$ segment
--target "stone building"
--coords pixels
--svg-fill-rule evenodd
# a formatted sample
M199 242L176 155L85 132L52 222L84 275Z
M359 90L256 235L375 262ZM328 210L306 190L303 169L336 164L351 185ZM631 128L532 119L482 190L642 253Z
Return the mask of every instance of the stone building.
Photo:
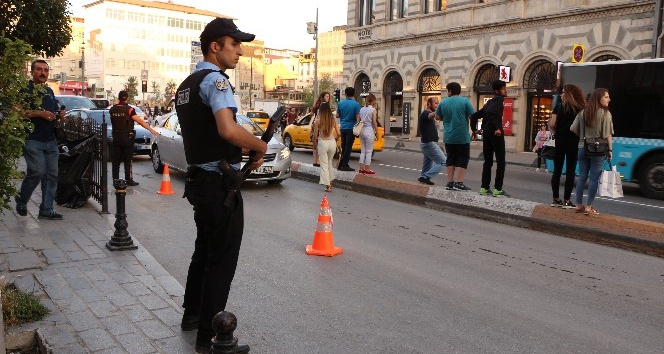
M439 96L446 83L453 81L459 82L475 107L479 108L493 94L489 83L498 78L499 65L511 68L511 80L508 84L508 97L513 99L512 133L505 139L508 151L530 151L538 126L548 120L557 78L557 62L572 62L572 46L581 45L584 49L582 61L644 59L656 56L658 39L661 29L661 0L361 0L348 0L347 40L344 49L344 86L354 86L359 93L373 92L378 98L379 121L386 127L386 132L402 133L404 103L410 103L409 137L417 134L417 118L428 96Z

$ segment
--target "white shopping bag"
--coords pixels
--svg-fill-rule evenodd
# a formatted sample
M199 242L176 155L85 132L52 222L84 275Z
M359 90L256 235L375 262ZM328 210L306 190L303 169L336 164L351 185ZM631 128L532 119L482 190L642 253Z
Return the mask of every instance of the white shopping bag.
M616 166L612 166L612 170L603 170L599 181L598 194L601 196L613 198L619 198L623 197L623 192L620 174L617 170Z

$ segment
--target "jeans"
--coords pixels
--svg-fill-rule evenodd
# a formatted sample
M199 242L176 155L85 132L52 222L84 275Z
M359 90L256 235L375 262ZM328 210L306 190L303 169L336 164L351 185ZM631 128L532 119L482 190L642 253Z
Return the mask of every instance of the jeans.
M212 327L212 319L219 312L225 309L231 285L236 269L242 238L244 222L243 213L243 203L240 191L237 191L236 202L232 209L223 205L227 192L223 187L220 176L217 180L206 178L187 179L185 186L185 196L193 207L194 211L194 219L197 230L194 250L188 272L184 297L183 307L191 313L201 312L198 329L199 337L207 334L211 338L214 334Z
M57 190L59 154L56 140L44 142L33 140L26 140L23 152L27 167L27 172L20 188L20 194L15 197L17 206L25 207L37 185L41 183L42 197L42 201L40 207L40 213L47 214L53 212L53 204L56 191Z
M370 166L374 147L375 135L372 127L366 127L362 129L360 136L361 147L361 151L359 161L360 164L366 165Z
M578 148L578 154L579 176L576 187L576 205L583 205L583 193L586 181L589 181L587 203L586 205L591 206L597 193L599 177L600 177L603 165L606 158L605 156L592 156L588 157L585 155L583 147Z
M481 188L490 189L491 171L493 164L493 158L495 153L496 164L497 164L494 186L495 189L502 190L505 170L505 142L503 134L499 136L488 134L483 134L483 151L484 161L482 175Z
M563 196L565 200L570 200L572 191L574 186L575 173L578 155L578 141L565 142L561 139L557 139L555 152L553 173L551 179L551 184L553 196L554 199L559 199L559 191L561 174L562 174L563 164L566 160L566 176Z
M340 158L339 167L349 167L349 160L352 149L353 143L354 145L355 136L353 133L352 129L340 129L341 139L342 157Z
M428 179L432 178L442 171L442 170L446 165L446 156L440 147L437 142L429 142L427 143L420 143L420 148L423 154L423 163L422 168L421 177Z

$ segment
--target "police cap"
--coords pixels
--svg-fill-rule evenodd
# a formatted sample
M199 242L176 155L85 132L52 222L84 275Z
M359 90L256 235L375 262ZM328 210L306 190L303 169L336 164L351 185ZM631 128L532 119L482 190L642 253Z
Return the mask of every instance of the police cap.
M232 19L224 18L216 18L206 25L200 37L202 43L209 43L218 38L225 36L229 36L242 42L249 42L254 40L255 36L254 34L247 33L240 31L236 25L234 24Z

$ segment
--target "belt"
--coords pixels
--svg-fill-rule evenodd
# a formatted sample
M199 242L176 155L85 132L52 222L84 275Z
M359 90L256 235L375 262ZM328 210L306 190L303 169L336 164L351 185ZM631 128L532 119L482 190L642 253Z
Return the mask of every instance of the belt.
M201 168L197 166L189 166L186 173L187 180L198 181L202 181L221 182L223 177L221 173L208 171Z

